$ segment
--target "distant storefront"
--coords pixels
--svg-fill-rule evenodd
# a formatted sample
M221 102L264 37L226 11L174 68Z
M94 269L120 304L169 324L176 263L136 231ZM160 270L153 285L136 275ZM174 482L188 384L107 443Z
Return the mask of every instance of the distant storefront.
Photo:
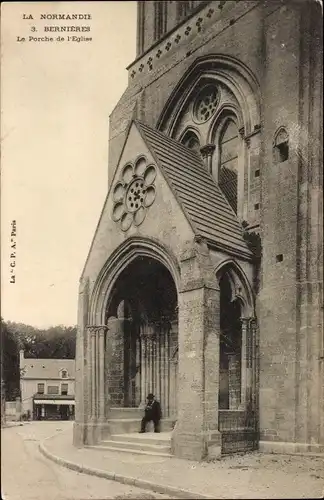
M74 388L75 380L75 359L46 359L24 358L24 351L20 351L20 370L21 376L20 380L22 405L22 419L49 420L67 420L74 419L75 392Z
M57 397L53 398L44 397L44 395L35 394L33 402L33 420L69 420L74 419L74 399L68 398Z

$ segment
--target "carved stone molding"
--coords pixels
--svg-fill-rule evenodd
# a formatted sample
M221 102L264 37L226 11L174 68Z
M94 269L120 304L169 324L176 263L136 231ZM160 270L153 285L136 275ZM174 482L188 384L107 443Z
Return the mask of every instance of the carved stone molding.
M181 40L186 40L199 36L202 32L210 27L215 20L220 17L224 2L224 0L220 0L218 3L218 9L208 8L208 6L200 10L185 23L181 24L176 30L172 30L172 32L163 36L159 42L153 46L153 50L146 52L139 57L128 67L130 78L134 81L148 71L151 71L157 67L160 60L172 51L176 50Z

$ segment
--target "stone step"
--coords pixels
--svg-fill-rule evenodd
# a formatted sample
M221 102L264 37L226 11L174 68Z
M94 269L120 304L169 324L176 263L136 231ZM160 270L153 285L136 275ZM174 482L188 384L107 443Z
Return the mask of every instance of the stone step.
M91 446L87 446L87 448L89 448L101 451L109 451L126 453L142 455L155 456L159 456L169 458L173 456L169 453L165 453L158 450L159 451L142 451L137 449L131 448L122 448L115 446L105 445L105 446L101 444L102 445Z
M126 419L108 419L108 422L111 434L135 433L139 431L141 426L141 419L134 419L128 418ZM175 423L173 419L161 419L161 431L172 431ZM148 423L148 430L151 425L153 423Z
M129 441L126 440L118 441L115 438L110 440L106 440L102 441L100 445L106 447L110 447L126 449L131 449L144 452L148 451L150 452L154 452L166 454L170 454L171 449L170 444L166 443L162 444L153 444L141 441L137 442L135 440Z
M139 419L108 419L109 428L111 433L112 434L133 433L137 432L140 428L141 424L141 420Z
M158 433L146 433L144 434L138 433L138 435L130 434L116 434L110 436L110 440L115 441L129 443L137 443L146 445L147 444L153 445L168 446L170 447L171 443L171 432L162 433L156 434Z

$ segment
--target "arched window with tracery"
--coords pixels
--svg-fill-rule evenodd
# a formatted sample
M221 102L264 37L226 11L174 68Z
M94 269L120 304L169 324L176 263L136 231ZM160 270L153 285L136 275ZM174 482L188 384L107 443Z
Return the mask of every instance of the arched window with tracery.
M243 63L231 57L209 55L204 58L198 59L182 78L166 103L157 124L158 129L191 149L200 150L203 165L212 176L239 220L254 225L259 224L260 210L260 168L259 161L261 142L260 96L259 85L254 75ZM280 132L275 133L273 146L275 162L283 162L289 158L289 136L284 127L280 127ZM186 134L193 131L197 138Z
M218 145L219 155L219 165L218 180L219 186L222 190L233 210L237 213L238 191L238 170L239 148L239 141L240 141L238 128L233 118L229 118L225 122L219 135L219 141Z

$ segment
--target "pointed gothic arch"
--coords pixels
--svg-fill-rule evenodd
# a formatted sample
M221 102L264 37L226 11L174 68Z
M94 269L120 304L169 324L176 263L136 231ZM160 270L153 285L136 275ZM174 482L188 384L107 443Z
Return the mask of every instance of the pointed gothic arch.
M181 134L180 141L181 143L190 149L195 151L200 154L201 144L201 140L200 136L199 131L193 128L194 127L189 127Z
M137 237L130 237L115 250L110 256L106 262L97 278L90 298L90 302L88 324L104 324L107 307L107 303L113 295L111 293L118 278L125 268L134 260L138 257L150 257L156 260L165 266L170 273L175 283L176 289L179 290L180 286L180 273L178 263L176 258L169 249L167 249L158 242L149 238Z
M242 316L246 318L254 318L255 314L255 299L252 287L245 273L239 264L231 258L229 258L220 263L214 270L214 272L218 281L226 274L230 284L231 290L231 301L238 299L242 305Z
M249 198L250 160L251 152L249 148L250 137L260 132L260 94L258 81L253 74L243 63L232 57L220 55L210 55L197 59L184 75L172 93L165 106L158 121L157 127L166 134L179 141L188 130L193 128L199 131L201 149L208 148L209 153L205 157L206 166L220 187L228 202L241 221L247 220ZM219 140L226 120L232 116L237 128L236 140L237 146L233 161L226 164L222 157L222 145ZM253 139L255 149L260 144L260 135Z
M242 112L243 121L246 135L251 133L260 123L260 95L259 84L254 74L241 62L235 58L228 56L212 54L197 59L180 80L167 101L157 123L157 128L163 131L168 135L172 136L175 124L183 107L197 93L197 89L209 82L218 82L224 85L235 97Z

